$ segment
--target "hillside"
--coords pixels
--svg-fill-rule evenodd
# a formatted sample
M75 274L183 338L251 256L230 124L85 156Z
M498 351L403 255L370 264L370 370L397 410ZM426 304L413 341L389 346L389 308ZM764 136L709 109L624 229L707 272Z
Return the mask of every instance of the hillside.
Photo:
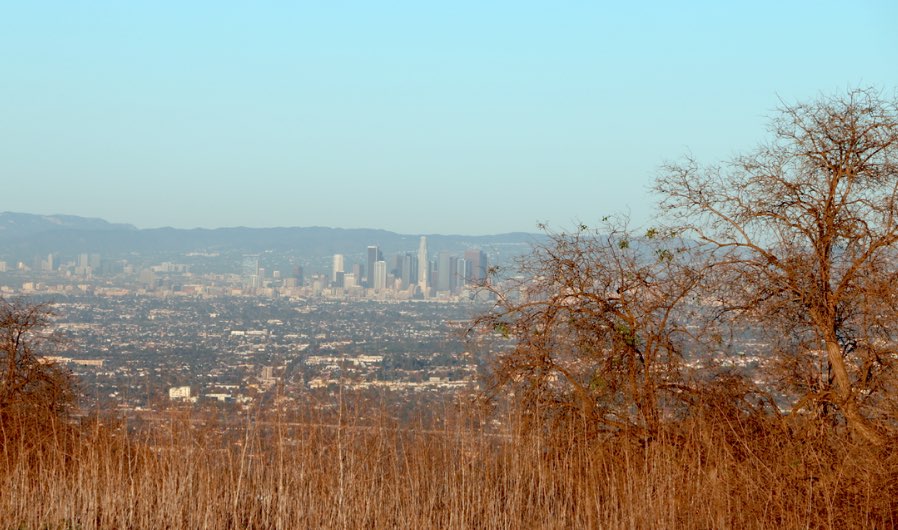
M354 250L362 251L367 245L377 244L386 254L417 249L419 234L412 235L368 228L348 229L324 227L290 227L252 228L242 227L179 229L170 227L147 229L138 229L128 224L116 224L100 219L58 215L46 216L22 213L2 212L0 216L0 240L3 246L2 257L24 259L53 252L64 253L95 252L112 256L133 253L176 252L242 252L289 251L308 256L322 256ZM427 234L429 251L456 250L471 247L493 247L525 250L542 236L537 234L518 232L502 234L478 236Z

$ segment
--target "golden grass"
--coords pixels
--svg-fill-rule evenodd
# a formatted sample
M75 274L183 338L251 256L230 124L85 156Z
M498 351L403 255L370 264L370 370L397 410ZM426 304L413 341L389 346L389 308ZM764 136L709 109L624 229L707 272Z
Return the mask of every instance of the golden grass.
M895 528L898 524L898 461L893 451L856 444L841 434L806 431L771 419L700 415L667 425L653 438L623 435L582 437L573 426L522 430L520 418L507 417L500 428L481 427L490 418L448 413L440 424L405 426L356 409L328 418L307 413L291 419L251 417L233 436L181 414L172 413L171 420L129 435L119 423L92 423L75 427L50 417L38 424L5 417L0 435L0 527L48 529L407 528L702 528Z

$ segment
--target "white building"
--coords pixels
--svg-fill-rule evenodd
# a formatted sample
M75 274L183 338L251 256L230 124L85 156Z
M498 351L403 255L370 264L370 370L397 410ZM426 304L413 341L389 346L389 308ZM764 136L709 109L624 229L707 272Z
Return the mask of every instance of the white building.
M429 262L428 258L426 237L421 235L418 252L418 284L421 291L424 296L427 296L428 292L429 280L428 276Z
M331 281L336 283L337 279L337 274L340 272L345 272L344 267L344 254L334 254L333 258L332 269L332 274Z
M383 291L386 287L386 278L387 266L386 262L381 260L374 262L373 280L373 286L376 291Z
M186 401L190 400L191 396L191 388L188 386L181 386L179 387L171 387L169 390L169 396L170 400L179 400Z

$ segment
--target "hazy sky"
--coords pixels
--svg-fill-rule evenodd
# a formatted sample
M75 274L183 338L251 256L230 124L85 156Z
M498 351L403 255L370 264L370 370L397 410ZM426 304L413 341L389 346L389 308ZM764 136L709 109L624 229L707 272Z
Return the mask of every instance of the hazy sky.
M4 1L0 13L0 210L92 216L143 227L296 226L374 227L409 233L492 233L533 229L540 220L559 228L626 210L640 223L650 216L654 200L647 190L660 164L688 151L703 161L714 161L748 149L765 138L765 119L777 105L871 84L892 95L898 83L898 1L621 2L421 2L226 2Z

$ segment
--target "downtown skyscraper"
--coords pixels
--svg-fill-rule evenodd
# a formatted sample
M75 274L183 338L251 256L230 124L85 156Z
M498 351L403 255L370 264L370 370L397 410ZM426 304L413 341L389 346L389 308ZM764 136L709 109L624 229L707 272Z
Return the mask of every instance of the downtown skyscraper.
M475 284L484 281L487 276L488 266L487 255L480 249L474 248L465 251L464 256L466 264L465 273L465 283L469 284L473 283Z
M418 285L423 296L428 296L428 289L429 283L428 279L429 265L429 261L427 251L427 247L426 236L421 236L419 244L418 255Z
M339 272L340 273L345 273L344 264L344 256L341 254L334 254L333 257L332 269L331 280L333 282L337 282Z
M380 260L375 262L374 263L372 279L373 288L377 291L383 291L387 285L386 281L387 279L387 266L386 261Z
M374 287L374 264L378 261L383 261L383 255L378 246L371 245L367 249L367 268L366 272L367 276L367 287L372 288Z

